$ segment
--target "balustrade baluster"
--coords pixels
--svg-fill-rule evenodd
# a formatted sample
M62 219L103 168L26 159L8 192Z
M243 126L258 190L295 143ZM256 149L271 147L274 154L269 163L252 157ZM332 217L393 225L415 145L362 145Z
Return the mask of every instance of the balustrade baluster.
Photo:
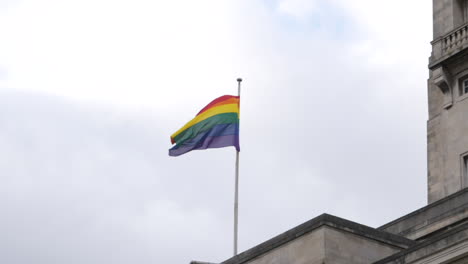
M450 35L449 38L449 46L448 51L450 51L453 47L453 35Z
M467 42L468 34L468 26L464 26L463 28L464 32L463 41L461 42L465 43Z
M468 22L467 24L450 33L441 39L440 47L441 51L441 55L444 56L450 53L452 53L456 50L464 48L466 45L468 48Z
M463 33L463 29L459 30L457 33L458 37L457 46L458 47L462 45Z
M462 45L464 37L465 32L464 28L461 28L460 33L460 39L459 43L460 41L460 45Z

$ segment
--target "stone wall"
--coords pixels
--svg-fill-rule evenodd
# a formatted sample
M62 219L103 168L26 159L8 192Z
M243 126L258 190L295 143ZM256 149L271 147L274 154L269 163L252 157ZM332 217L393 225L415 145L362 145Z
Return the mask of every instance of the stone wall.
M428 160L428 202L432 203L464 188L468 187L468 179L463 169L463 156L468 154L468 94L460 94L462 80L468 77L468 14L468 3L464 0L434 0L434 33L433 50L430 63L430 76L428 84L429 119L427 124Z

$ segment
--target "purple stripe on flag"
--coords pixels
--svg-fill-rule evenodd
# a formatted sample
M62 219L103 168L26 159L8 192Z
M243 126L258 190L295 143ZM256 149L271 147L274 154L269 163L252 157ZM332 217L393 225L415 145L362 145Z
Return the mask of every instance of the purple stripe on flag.
M234 146L238 152L240 151L239 140L239 134L233 134L231 135L206 137L201 141L194 145L183 145L177 148L173 148L169 150L169 156L178 156L188 152L192 150L199 150L211 148L220 148L230 146Z
M211 148L220 148L230 146L234 146L238 151L240 150L239 143L239 123L229 123L227 124L220 124L216 125L212 128L204 132L200 133L195 137L186 141L179 143L169 150L169 156L178 156L186 153L192 150L197 150Z

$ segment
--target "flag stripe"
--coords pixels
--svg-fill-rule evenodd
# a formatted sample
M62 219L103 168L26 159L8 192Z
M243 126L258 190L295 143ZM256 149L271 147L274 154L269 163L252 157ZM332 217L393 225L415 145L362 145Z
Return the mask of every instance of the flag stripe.
M215 104L210 108L205 109L201 111L196 115L198 115L215 107L227 104L239 104L239 100L234 98L232 98Z
M171 136L171 139L174 143L174 138L184 131L188 128L196 124L213 116L224 113L239 113L239 105L237 104L224 104L226 105L222 105L214 107L198 115L193 119L190 121L183 127L176 132Z
M219 114L206 119L188 128L184 131L177 135L173 140L179 144L180 144L198 135L199 133L204 132L212 128L218 124L222 124L239 123L239 118L237 113L222 113L224 114Z
M222 104L225 102L233 100L235 103L239 103L240 98L239 97L239 96L224 95L216 99L211 102L200 111L197 115L198 115L207 110L210 108L214 107L216 105Z
M178 144L169 150L169 156L178 156L190 151L195 150L211 148L219 148L229 146L234 146L240 152L239 141L239 123L233 124L222 124L214 126L213 128L198 135L194 139L188 140L182 144Z
M235 146L237 150L238 149L239 141L238 135L226 135L228 136L212 137L205 138L202 143L201 141L199 146L191 146L183 147L176 149L170 149L169 152L169 156L179 156L193 150L202 150L210 148L221 148L231 146Z
M182 143L183 144L178 144L172 148L174 149L178 148L182 146L194 145L198 144L199 141L202 140L207 137L225 136L226 135L238 134L239 130L239 124L237 123L233 123L229 124L220 124L216 125L211 129L207 131L203 132L199 134L195 137Z

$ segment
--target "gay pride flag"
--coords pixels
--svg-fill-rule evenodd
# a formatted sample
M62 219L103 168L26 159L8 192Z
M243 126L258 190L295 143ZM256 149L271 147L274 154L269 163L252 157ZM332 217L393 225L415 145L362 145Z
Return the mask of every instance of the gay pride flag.
M178 156L186 153L192 150L198 150L212 148L220 148L229 146L233 146L240 152L239 139L239 106L240 100L239 96L224 95L214 100L206 106L197 114L195 118L190 121L171 136L171 143L176 145L169 150L169 156Z

